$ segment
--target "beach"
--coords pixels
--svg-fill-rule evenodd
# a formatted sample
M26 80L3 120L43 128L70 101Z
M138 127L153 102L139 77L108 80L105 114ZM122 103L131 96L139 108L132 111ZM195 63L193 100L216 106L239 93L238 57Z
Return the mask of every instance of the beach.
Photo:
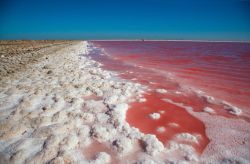
M129 78L128 74L121 74L115 69L108 69L106 59L98 60L93 54L103 55L103 49L98 43L85 41L1 41L0 94L0 163L139 163L228 163L232 162L249 163L250 159L250 127L247 108L243 110L225 102L221 102L213 109L209 106L198 111L182 103L178 103L177 99L181 92L175 92L176 99L171 99L161 96L170 92L160 84L153 88L154 81L151 85ZM173 133L169 129L147 121L155 121L165 118L164 114L179 118L166 123L173 129L177 129L189 123L198 125L193 131L178 130ZM171 104L171 109L169 113L162 109L143 111L142 107L160 107L152 105L159 104L165 105L165 103ZM200 98L194 100L204 100L207 104L214 99L200 92ZM183 114L183 120L191 120L191 122L182 122L179 113ZM142 128L150 124L153 128L149 130ZM218 108L223 106L224 113L220 113ZM164 133L171 133L171 137L161 135ZM144 116L145 122L141 121L140 116ZM124 69L117 60L117 65ZM138 114L130 110L138 110ZM149 104L154 100L155 104ZM218 116L212 112L218 112ZM162 141L167 138L167 142ZM182 111L177 114L178 110Z

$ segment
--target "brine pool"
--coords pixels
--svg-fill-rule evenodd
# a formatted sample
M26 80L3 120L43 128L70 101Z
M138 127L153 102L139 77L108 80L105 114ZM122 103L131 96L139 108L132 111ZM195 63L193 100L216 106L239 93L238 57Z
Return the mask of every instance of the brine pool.
M138 128L141 132L149 134L155 134L160 141L165 144L174 139L177 134L182 133L189 133L198 137L199 143L190 143L197 151L201 153L209 142L205 132L205 124L187 111L192 110L196 112L207 112L212 115L219 115L231 118L243 119L249 122L250 118L250 43L216 42L166 41L92 41L91 43L97 50L91 53L91 58L103 64L102 68L117 72L120 77L142 84L148 87L141 102L137 102L131 103L128 111L126 120L132 126ZM149 116L156 114L161 117L154 119ZM235 108L240 110L240 114L231 110Z

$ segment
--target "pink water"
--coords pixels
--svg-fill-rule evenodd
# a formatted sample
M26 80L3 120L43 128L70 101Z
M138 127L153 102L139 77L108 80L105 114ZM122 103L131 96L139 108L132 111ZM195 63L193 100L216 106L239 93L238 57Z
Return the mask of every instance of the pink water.
M96 41L92 44L100 49L92 53L91 57L103 64L105 69L111 70L119 72L121 77L148 86L151 90L144 95L147 101L143 103L136 103L130 104L130 108L127 114L127 120L131 126L139 128L142 132L147 133L155 134L162 142L166 144L173 139L175 135L182 132L186 132L194 134L199 134L201 137L199 144L193 146L200 152L205 148L209 141L205 133L205 126L201 121L191 115L182 107L174 103L181 103L185 106L192 107L195 112L202 112L204 107L210 107L214 109L217 115L221 115L225 117L232 117L240 119L250 120L250 43L229 43L205 42L146 41ZM226 101L242 109L243 111L242 116L236 116L231 114L223 108L222 101ZM147 116L153 112L158 112L162 110L165 111L159 120L152 120ZM205 95L214 96L216 103L208 101L205 97L196 93L200 89ZM163 88L167 90L167 93L161 94L154 91L158 88ZM166 131L160 134L156 129L161 126L165 127ZM177 123L179 127L172 126L172 123ZM167 103L164 99L170 100Z

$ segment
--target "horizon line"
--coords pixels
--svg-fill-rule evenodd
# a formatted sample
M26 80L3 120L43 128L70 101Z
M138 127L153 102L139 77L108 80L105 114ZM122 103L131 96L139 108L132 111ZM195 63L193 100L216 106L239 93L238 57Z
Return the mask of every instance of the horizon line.
M173 41L182 42L180 41L187 42L230 42L245 43L250 43L250 40L192 40L186 39L188 40L175 39L171 40L173 39L86 39L86 41Z
M0 39L0 41L40 41L45 40L43 41L50 40L61 40L78 41L110 41L168 41L185 42L218 42L225 43L229 42L229 43L233 42L240 43L250 43L250 40L199 40L183 39Z

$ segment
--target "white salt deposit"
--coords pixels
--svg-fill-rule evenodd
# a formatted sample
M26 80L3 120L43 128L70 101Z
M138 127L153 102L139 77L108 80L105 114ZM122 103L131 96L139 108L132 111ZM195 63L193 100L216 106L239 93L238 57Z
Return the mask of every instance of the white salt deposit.
M217 102L214 97L208 95L203 91L202 91L195 89L191 90L193 89L190 90L194 91L197 95L198 96L201 98L205 99L207 102L212 103L216 103Z
M95 139L100 142L103 142L110 141L116 133L117 132L113 129L108 128L110 127L104 126L102 125L104 124L97 124L93 125L93 126L90 133L91 133L91 136Z
M162 126L161 126L157 128L157 132L162 133L166 131L166 128Z
M212 103L214 103L215 102L215 98L211 96L205 95L203 96L206 98L207 102Z
M142 103L148 101L144 98L139 98L139 102Z
M149 114L149 117L152 119L156 120L160 119L161 115L158 113L153 113Z
M137 160L135 164L163 164L164 162L159 160L159 159L152 158L151 156L147 155L141 155L138 160Z
M153 84L158 84L155 82L149 82L149 83L155 85Z
M198 145L199 142L197 136L193 135L189 133L180 133L182 134L177 134L176 137L178 139L187 141L197 143Z
M167 150L169 153L170 155L171 151L173 155L171 156L170 157L168 160L173 163L197 163L199 160L197 153L193 147L189 145L176 143L175 141L170 141L169 144L169 146ZM178 152L182 152L182 154L178 155L174 154Z
M144 136L143 135L142 139L144 147L144 149L146 152L147 153L154 156L158 154L158 153L163 151L164 149L164 145L160 142L158 140L155 135L148 134Z
M0 137L0 159L6 163L24 163L24 161L31 163L58 163L65 162L74 163L85 162L84 155L78 151L79 146L86 147L94 140L107 144L112 147L114 140L117 153L129 153L133 146L133 142L144 135L128 126L124 127L125 125L126 112L128 108L127 102L132 94L137 99L142 98L142 86L120 79L112 80L114 74L99 68L100 64L87 57L85 53L91 53L93 47L86 42L79 43L65 46L66 47L52 54L46 55L46 60L42 60L32 65L29 65L26 70L21 73L13 75L13 79L3 78L0 93L1 97L0 118L0 126L1 130ZM100 152L93 161L88 161L91 163L109 163L111 159L110 155ZM94 95L103 97L103 100L98 101L94 100L83 100L83 96L89 96ZM32 142L22 143L23 147L19 150L18 145L28 136ZM119 120L119 127L113 127L118 125L113 120Z
M224 105L224 109L225 109L230 113L237 116L241 114L242 112L243 111L239 108L230 104L230 103L224 101L222 102Z
M112 145L113 149L114 149L118 152L123 155L128 153L132 151L133 147L133 143L132 143L131 139L124 137L122 137L114 141L113 142L113 147Z
M164 94L165 93L167 93L167 90L165 89L156 89L156 92Z
M125 121L126 117L126 113L128 109L128 104L124 103L120 104L118 104L113 107L111 107L111 112L110 112L113 118L114 117L119 119L117 120L124 121Z
M213 114L215 113L214 109L213 109L209 107L205 107L203 110L203 111L208 113Z
M177 128L179 127L179 124L172 122L168 124L170 127Z
M164 98L162 100L169 103L173 104L184 109L188 111L190 110L194 110L193 109L191 106L187 106L182 103L175 102L170 99Z
M183 93L179 91L175 91L176 94L181 94Z
M99 152L96 156L95 160L90 162L90 163L97 164L110 163L111 161L111 157L108 153L104 152Z
M113 95L109 97L108 96L105 100L105 103L110 104L115 104L116 103L118 99L118 95Z
M249 163L250 159L250 149L248 149L250 146L250 136L249 138L250 130L250 123L243 120L237 119L228 118L220 116L212 115L205 114L207 113L188 111L193 115L203 121L206 127L206 133L210 141L208 145L205 149L201 156L201 162L204 163L224 163L222 162L229 163Z

